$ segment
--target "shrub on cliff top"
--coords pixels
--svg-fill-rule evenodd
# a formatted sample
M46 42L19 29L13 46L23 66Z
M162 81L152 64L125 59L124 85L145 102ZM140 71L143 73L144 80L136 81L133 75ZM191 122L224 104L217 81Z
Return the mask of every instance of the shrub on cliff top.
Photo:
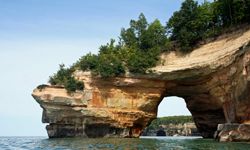
M72 75L73 70L70 68L65 68L65 65L63 64L61 64L58 71L52 76L50 76L49 81L50 84L53 85L59 85L64 86L67 91L70 92L75 92L77 90L83 90L84 88L84 83L81 82L76 80L75 79Z
M75 68L81 70L89 71L94 70L97 68L98 62L98 56L90 53L86 54L86 55L81 57L74 65Z
M111 39L110 43L101 46L98 55L94 55L90 53L82 57L74 66L77 70L78 69L85 71L92 71L95 75L99 75L102 77L112 77L124 75L127 70L131 73L138 73L142 74L146 72L149 68L154 67L158 61L158 57L161 52L167 50L166 45L168 45L169 41L166 35L166 30L164 26L162 26L159 20L156 20L149 25L144 15L140 13L138 20L130 20L130 27L127 29L122 28L118 44L115 44L115 40Z
M233 27L233 26L245 23L250 23L250 0L219 0L212 2L205 1L201 4L194 0L186 0L181 4L181 9L177 11L172 15L167 24L167 28L170 36L170 39L177 42L182 53L183 52L190 52L198 42L218 35L218 33L222 33L223 29L227 27Z
M149 68L156 66L159 59L159 55L162 53L173 49L173 47L182 52L189 52L202 40L217 36L223 28L244 23L250 23L250 4L249 0L219 0L212 2L205 1L201 4L194 0L185 0L182 4L180 10L176 11L169 20L166 27L162 26L159 20L155 19L152 23L148 23L146 17L141 13L139 16L138 20L131 20L128 29L122 28L117 45L113 39L109 43L100 47L99 54L95 55L90 53L80 58L72 67L68 69L61 65L59 71L50 78L49 82L53 85L63 85L68 91L83 90L83 83L75 80L72 75L74 70L91 71L94 75L98 75L102 77L114 77L124 75L126 72L143 74L146 73Z

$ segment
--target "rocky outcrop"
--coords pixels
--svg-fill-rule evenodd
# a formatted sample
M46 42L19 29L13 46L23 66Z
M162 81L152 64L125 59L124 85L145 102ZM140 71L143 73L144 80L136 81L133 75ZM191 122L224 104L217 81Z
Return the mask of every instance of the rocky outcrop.
M68 137L72 136L95 137L138 137L146 126L156 117L158 105L164 97L171 96L176 96L184 98L188 108L192 115L195 123L199 131L203 137L208 138L213 137L214 133L217 129L217 124L232 123L247 124L250 120L250 44L250 30L245 31L239 31L223 37L215 41L200 47L189 54L183 56L173 52L161 55L161 64L151 69L154 71L145 75L134 75L128 74L123 77L111 78L107 79L92 76L87 72L75 72L75 78L84 82L85 86L85 91L68 94L64 88L51 86L35 89L32 94L33 96L43 109L43 116L42 121L49 124L47 127L49 137Z
M167 124L162 124L156 127L152 128L152 126L150 129L150 126L143 130L142 136L158 136L158 132L160 131L160 133L165 133L165 136L200 136L200 134L197 129L195 124L190 122L191 123L187 123L181 124L182 123L176 124L171 124L173 123Z
M219 123L218 128L215 134L215 138L216 138L221 142L249 142L250 140L250 124L243 124L233 123L229 123L227 124L220 124Z

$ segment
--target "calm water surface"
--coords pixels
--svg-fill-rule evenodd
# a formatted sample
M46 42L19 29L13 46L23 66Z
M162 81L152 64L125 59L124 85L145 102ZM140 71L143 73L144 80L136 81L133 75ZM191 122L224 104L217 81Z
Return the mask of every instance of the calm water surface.
M155 137L142 137L139 139L125 139L113 138L95 139L73 138L53 139L49 139L46 137L0 137L0 149L7 150L41 150L39 149L48 150L71 150L69 149L76 150L218 150L250 150L250 143L219 143L213 140L207 140L199 138L183 137L165 137L161 138Z

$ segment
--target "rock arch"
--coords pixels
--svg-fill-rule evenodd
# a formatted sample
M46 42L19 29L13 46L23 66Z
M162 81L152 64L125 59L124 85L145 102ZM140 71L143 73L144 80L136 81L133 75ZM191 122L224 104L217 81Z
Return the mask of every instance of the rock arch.
M142 131L156 116L157 107L163 98L167 96L176 96L184 98L198 128L203 137L210 138L214 136L218 124L227 123L249 123L250 119L250 95L249 91L250 69L250 31L241 31L202 46L188 55L180 56L173 52L161 56L162 64L152 68L153 72L145 75L128 75L120 77L105 79L91 76L89 72L75 72L74 76L85 83L85 88L84 92L77 92L72 94L68 94L63 87L48 86L41 89L35 89L32 94L33 96L43 109L43 116L42 121L49 124L47 127L49 137L81 136L86 137L138 137ZM220 129L220 136L229 132Z

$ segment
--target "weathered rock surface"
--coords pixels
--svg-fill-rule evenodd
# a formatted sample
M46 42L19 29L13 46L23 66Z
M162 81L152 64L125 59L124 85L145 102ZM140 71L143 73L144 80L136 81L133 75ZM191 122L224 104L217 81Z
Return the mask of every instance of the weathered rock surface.
M164 97L171 96L178 96L184 98L188 108L192 115L195 123L199 131L203 137L208 138L213 137L214 133L217 129L217 124L230 123L245 123L250 121L250 43L250 30L245 31L239 31L226 36L208 44L202 46L191 53L184 56L178 55L174 52L162 55L161 65L153 68L154 72L146 75L134 75L128 74L123 77L104 79L92 76L86 72L75 72L75 77L85 83L85 88L84 92L78 92L68 95L64 88L50 86L39 89L35 89L32 94L33 96L43 109L43 116L42 121L49 124L47 127L49 137L67 137L72 136L95 137L138 137L146 126L156 117L158 105Z
M165 136L200 136L200 133L199 133L195 124L190 122L188 124L188 122L183 124L182 123L176 124L171 124L173 123L167 124L162 124L157 127L151 128L147 127L147 128L143 130L142 136L158 136L158 131L163 131L165 134Z
M218 127L217 132L215 134L215 138L216 138L221 142L250 142L250 124L244 124L230 123L228 124L219 124Z

